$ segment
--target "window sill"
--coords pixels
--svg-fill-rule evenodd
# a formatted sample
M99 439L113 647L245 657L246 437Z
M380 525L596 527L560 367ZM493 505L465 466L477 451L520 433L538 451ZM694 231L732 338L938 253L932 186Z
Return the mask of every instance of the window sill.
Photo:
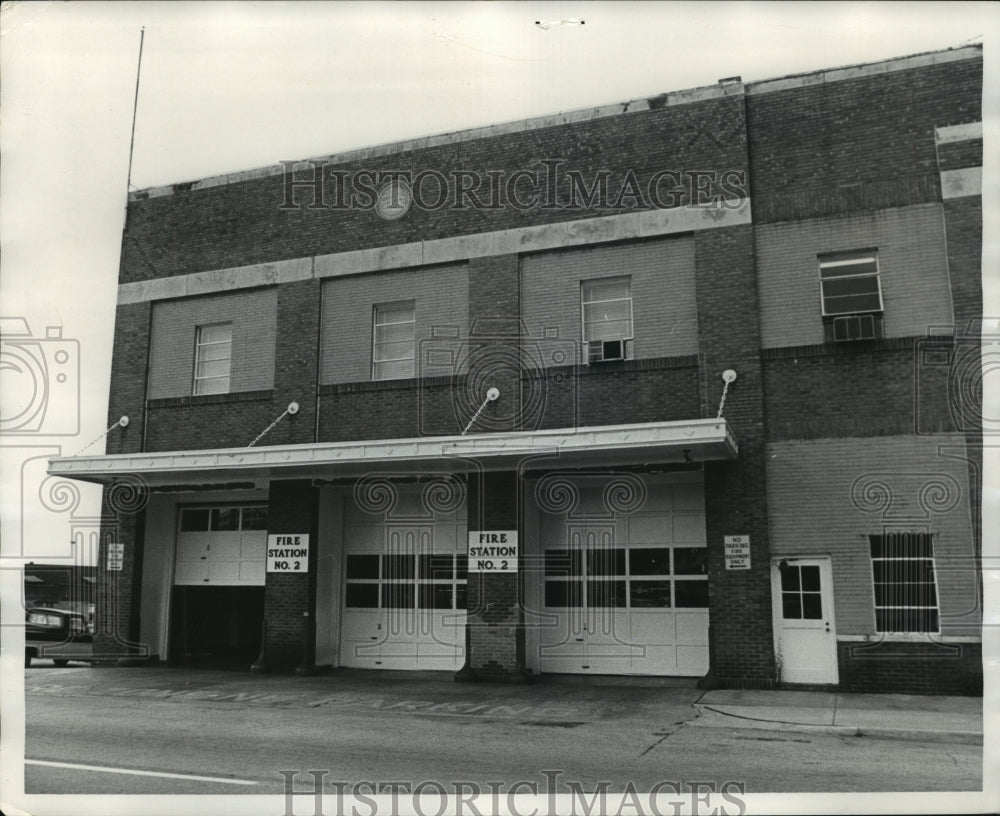
M254 391L234 392L222 394L191 395L182 397L175 397L147 399L147 408L181 407L183 406L267 401L273 398L273 390L258 390Z

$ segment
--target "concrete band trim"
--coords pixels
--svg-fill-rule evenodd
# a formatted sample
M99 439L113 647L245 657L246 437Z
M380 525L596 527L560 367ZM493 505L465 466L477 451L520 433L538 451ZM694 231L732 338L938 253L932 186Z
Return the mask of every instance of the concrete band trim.
M563 465L568 461L583 464L642 463L654 458L658 463L736 459L738 452L738 441L724 418L507 433L488 433L465 436L451 436L226 449L53 458L49 460L49 475L107 484L123 477L140 477L147 486L189 484L235 477L245 479L300 478L332 474L340 475L363 474L379 464L425 472L429 462L447 463L453 470L466 471L494 465L508 468L527 457Z
M942 199L946 200L970 196L982 196L982 167L972 167L945 171L941 172L941 181Z
M950 143L983 138L983 125L982 121L944 127L936 128L936 140L938 144Z
M749 224L752 220L750 200L745 200L737 207L690 207L651 210L416 242L173 276L118 285L118 305L200 295L304 280L384 271L467 260L472 258L521 253Z

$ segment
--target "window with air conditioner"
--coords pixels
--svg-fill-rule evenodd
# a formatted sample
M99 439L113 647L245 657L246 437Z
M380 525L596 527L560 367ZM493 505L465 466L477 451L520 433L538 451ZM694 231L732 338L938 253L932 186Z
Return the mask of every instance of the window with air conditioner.
M198 326L196 330L195 357L193 391L194 395L228 393L230 389L230 374L231 368L233 323L218 324Z
M388 380L414 377L415 367L415 300L374 305L373 330L372 380Z
M821 303L826 341L831 342L869 340L881 338L883 306L877 252L873 250L858 251L819 255L819 266Z
M632 357L633 321L631 287L631 278L626 276L583 281L581 285L582 317L585 361L589 364L628 359Z

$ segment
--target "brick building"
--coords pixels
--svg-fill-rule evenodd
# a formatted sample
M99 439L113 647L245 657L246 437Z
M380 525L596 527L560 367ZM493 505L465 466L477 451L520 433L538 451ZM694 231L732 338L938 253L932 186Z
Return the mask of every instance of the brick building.
M448 670L463 678L519 680L538 673L679 675L729 687L834 686L847 690L975 694L981 687L980 534L981 48L968 47L754 83L738 79L625 103L422 139L133 193L123 234L109 416L129 420L110 433L106 455L53 459L50 473L106 484L96 650L110 659L226 660L263 670L351 667Z

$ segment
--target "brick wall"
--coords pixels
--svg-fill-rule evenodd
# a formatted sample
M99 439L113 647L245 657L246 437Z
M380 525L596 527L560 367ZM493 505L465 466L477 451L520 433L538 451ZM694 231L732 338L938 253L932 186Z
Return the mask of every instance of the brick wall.
M524 255L521 260L522 315L530 335L537 338L556 336L581 347L574 362L585 361L582 345L581 284L582 280L628 275L631 279L634 336L633 359L642 359L693 354L697 352L697 327L694 284L694 242L690 235L671 238L610 244Z
M273 385L275 355L276 291L272 288L157 302L153 306L149 361L149 399L193 395L193 385L196 333L199 326L231 322L232 326L232 353L229 391L236 392L270 389Z
M840 251L876 249L884 309L883 332L885 337L923 336L931 326L951 325L952 311L941 204L928 204L853 215L757 226L756 247L759 280L762 344L764 348L805 345L825 342L817 254Z
M373 308L376 304L407 300L415 300L416 373L423 372L426 360L423 353L436 330L453 329L457 337L467 336L468 314L468 281L467 264L462 263L331 279L323 282L323 305L320 380L322 384L364 382L372 379ZM434 339L435 348L447 342L446 338ZM452 370L434 371L429 373L440 375L451 374Z
M949 404L949 378L953 365L955 345L950 337L933 338L917 337L765 350L763 357L768 439L783 439L849 436L857 437L914 433L954 432L956 426Z
M566 209L561 206L524 210L509 206L487 209L453 208L450 200L440 209L411 208L403 218L386 222L372 210L315 208L312 189L298 189L294 195L302 208L281 210L286 190L281 175L277 175L200 190L177 184L171 195L131 201L123 244L121 283L291 258L369 248L523 226L528 219L537 224L561 222L608 213L592 209ZM349 162L326 171L438 171L446 174L468 169L485 175L477 197L489 202L487 170L502 173L506 179L519 169L537 170L544 176L543 158L564 161L559 173L578 170L589 183L594 173L607 169L612 204L630 171L643 192L654 174L664 170L738 170L746 168L742 97L735 95L664 107L661 99L650 100L656 108L605 118L483 138ZM423 192L426 199L436 198L433 179ZM327 204L335 201L335 183L330 177ZM626 198L620 211L643 207ZM301 177L311 180L313 171L306 164ZM665 182L660 197L669 203ZM568 182L558 193L568 194ZM680 195L675 203L688 203Z
M982 58L957 60L934 65L832 82L804 83L797 88L747 95L747 125L750 137L754 217L758 224L933 202L940 199L935 146L935 128L981 120Z
M838 646L839 689L846 692L945 695L983 695L982 645L977 643L944 644L940 643L840 642Z
M106 438L106 450L107 454L120 453L132 453L141 451L144 432L147 377L147 364L152 308L148 302L117 306L112 355L111 379L109 393L108 425L115 423L124 415L130 419L127 427L114 429Z
M205 448L222 448L245 447L273 420L272 390L231 395L214 395L149 401L145 450L151 451L195 450Z
M696 419L702 417L700 394L698 360L695 356L651 360L612 362L597 365L554 368L541 372L533 371L524 377L525 428L544 428L586 427L600 425Z
M850 438L781 441L768 444L767 470L772 554L777 555L831 555L837 635L875 635L872 571L868 536L894 530L932 532L943 635L964 636L977 635L980 622L969 500L969 485L965 462L940 450L941 437L898 436L862 439Z

